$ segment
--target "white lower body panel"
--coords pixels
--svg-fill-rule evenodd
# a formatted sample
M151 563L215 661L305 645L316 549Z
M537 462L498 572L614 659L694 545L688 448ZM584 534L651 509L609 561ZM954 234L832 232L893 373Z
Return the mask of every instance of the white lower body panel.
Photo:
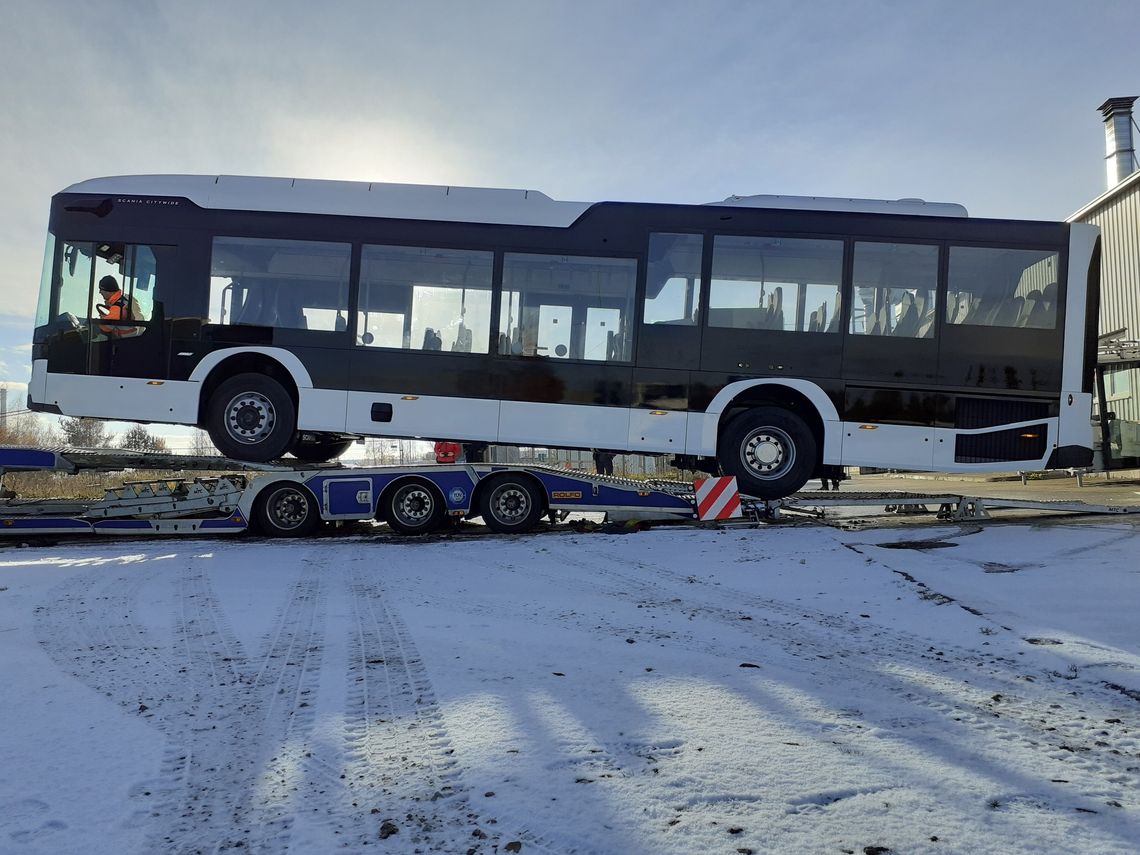
M527 402L501 401L498 441L505 444L540 445L618 449L625 449L629 440L630 428L630 409L566 404L551 404Z
M48 373L44 372L42 379L33 376L34 383L30 388L33 402L56 406L63 415L119 420L194 425L197 421L200 384L188 381L156 380Z
M405 396L381 393L347 392L347 432L366 435L415 438L452 439L493 442L498 438L500 402L494 401L436 396ZM393 410L390 422L375 422L372 417L372 404L389 404Z

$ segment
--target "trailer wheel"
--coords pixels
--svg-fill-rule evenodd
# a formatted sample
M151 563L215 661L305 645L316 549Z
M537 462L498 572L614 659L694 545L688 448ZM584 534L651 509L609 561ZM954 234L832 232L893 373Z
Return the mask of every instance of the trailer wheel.
M294 482L280 482L263 489L255 502L253 513L255 523L262 533L271 537L302 537L313 533L320 524L321 520L315 499L308 489Z
M304 462L323 463L338 458L353 444L353 440L333 439L323 438L314 440L298 440L294 445L291 452L294 457Z
M480 514L488 528L498 533L512 533L528 531L534 528L544 512L544 497L531 479L510 474L502 474L488 479L481 487L479 499Z
M817 444L813 432L799 416L779 406L760 406L752 409L732 419L722 431L716 455L723 471L738 478L739 492L762 499L778 499L793 494L805 485L817 464Z
M295 438L296 414L293 402L285 388L272 377L254 373L242 373L223 382L212 395L206 415L206 427L213 442L222 454L232 459L254 462L268 462L284 455Z
M444 517L444 508L442 498L431 483L421 479L414 479L399 484L382 499L381 514L388 525L399 533L413 535L427 533L441 527Z

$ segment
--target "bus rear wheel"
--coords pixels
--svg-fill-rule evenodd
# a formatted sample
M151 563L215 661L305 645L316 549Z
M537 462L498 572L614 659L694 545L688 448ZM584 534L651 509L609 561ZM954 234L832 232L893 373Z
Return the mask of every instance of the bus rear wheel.
M544 512L543 497L534 482L528 478L511 475L498 475L481 486L479 501L480 514L488 528L499 533L513 533L529 531L534 528Z
M294 440L296 419L294 403L285 388L273 378L262 374L243 373L224 381L212 395L207 412L206 427L213 442L223 455L232 459L254 462L268 462L284 455Z
M425 534L441 527L445 518L444 513L443 498L429 482L419 479L413 479L399 484L382 498L381 515L390 527L399 533L412 535Z
M738 415L729 422L721 434L717 455L721 468L726 474L737 476L739 492L762 499L778 499L793 494L805 485L815 468L817 460L817 444L813 432L799 416L779 406L760 406Z
M295 442L291 452L294 457L304 462L321 463L330 461L340 457L352 444L353 440L346 440L328 437L310 440L299 440Z
M282 482L263 489L256 499L253 511L254 522L261 533L271 537L302 537L314 533L321 521L314 496L304 486L291 482Z

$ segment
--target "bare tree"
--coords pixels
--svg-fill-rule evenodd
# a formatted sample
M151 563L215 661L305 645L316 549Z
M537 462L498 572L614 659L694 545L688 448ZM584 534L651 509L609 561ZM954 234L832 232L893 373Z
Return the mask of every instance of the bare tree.
M189 450L192 455L201 457L204 456L220 456L218 451L209 436L205 431L198 429L194 429Z

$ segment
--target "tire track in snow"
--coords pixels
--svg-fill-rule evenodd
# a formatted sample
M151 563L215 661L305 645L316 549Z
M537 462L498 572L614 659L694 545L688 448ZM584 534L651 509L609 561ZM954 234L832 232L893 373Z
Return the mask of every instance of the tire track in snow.
M300 754L312 722L309 698L315 690L323 636L322 587L315 554L303 557L301 570L258 657L247 658L233 633L201 563L184 566L175 583L174 644L164 648L136 618L139 591L165 571L149 562L127 569L96 567L53 588L47 603L36 610L37 635L43 648L63 669L162 731L168 740L156 778L134 783L129 796L139 807L127 822L149 829L144 851L180 853L216 852L230 847L265 853L287 852Z
M324 822L332 827L338 846L353 850L397 834L400 847L413 846L416 851L456 852L457 840L470 841L462 850L484 851L499 842L495 829L484 830L470 804L427 672L405 623L387 604L385 593L373 570L362 569L358 561L344 571L351 614L344 726L343 771L331 788ZM323 757L318 749L308 767L317 775L334 773L342 764Z

